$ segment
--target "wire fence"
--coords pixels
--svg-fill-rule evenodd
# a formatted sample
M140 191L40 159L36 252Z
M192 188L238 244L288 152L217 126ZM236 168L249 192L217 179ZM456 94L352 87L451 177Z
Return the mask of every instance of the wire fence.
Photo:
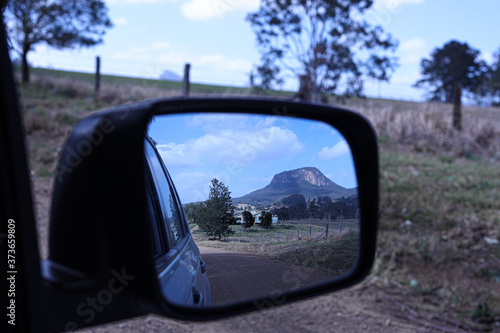
M324 223L324 226L313 225L313 226L309 225L304 228L293 230L280 229L273 232L272 229L267 230L265 229L252 233L259 233L259 235L248 235L226 236L225 241L234 242L256 244L266 242L281 242L303 240L309 240L313 242L323 239L327 240L336 236L359 230L359 224L356 222L334 222L332 223Z

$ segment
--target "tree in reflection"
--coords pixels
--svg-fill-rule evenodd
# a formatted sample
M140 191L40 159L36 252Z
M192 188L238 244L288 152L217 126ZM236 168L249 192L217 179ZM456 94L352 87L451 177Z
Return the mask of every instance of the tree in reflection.
M280 221L291 220L317 219L324 220L336 220L353 219L358 218L359 207L357 195L332 199L328 196L319 197L306 201L304 196L299 194L294 194L282 199L279 206L272 210L272 214L277 215Z
M206 232L207 236L217 238L220 240L224 237L234 233L230 227L234 219L233 215L234 211L234 207L232 203L231 193L225 184L214 178L211 182L209 197L204 203L203 207L199 215L199 226Z

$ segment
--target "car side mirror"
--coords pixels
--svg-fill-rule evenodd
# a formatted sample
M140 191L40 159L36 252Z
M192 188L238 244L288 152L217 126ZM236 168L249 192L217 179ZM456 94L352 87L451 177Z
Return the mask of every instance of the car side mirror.
M60 308L61 314L55 329L66 330L152 313L188 320L208 320L283 304L351 286L367 276L372 266L375 254L378 206L378 156L375 133L366 119L354 112L334 107L271 99L178 98L165 100L155 100L121 106L97 113L83 120L76 126L63 149L56 176L50 224L49 257L42 265L44 278L50 282L54 306ZM322 256L323 264L336 260L346 260L346 267L333 273L323 269L322 278L291 287L258 290L258 283L253 285L252 292L220 302L215 289L217 284L210 272L217 256L199 245L240 243L253 246L269 237L275 241L263 246L298 247L303 256L318 244L328 248L347 245L338 242L348 233L354 253L348 257ZM219 215L207 210L215 190L220 193L235 191L234 202ZM213 220L225 220L226 230L239 231L239 241L214 229ZM259 193L249 180L252 176L268 181L254 184L276 185ZM246 232L245 223L253 219L259 232ZM212 292L203 286L207 276ZM298 280L290 268L288 279ZM321 208L321 216L314 213L315 205ZM299 267L307 264L305 259L294 264ZM301 212L293 207L306 203ZM214 237L226 242L211 241Z

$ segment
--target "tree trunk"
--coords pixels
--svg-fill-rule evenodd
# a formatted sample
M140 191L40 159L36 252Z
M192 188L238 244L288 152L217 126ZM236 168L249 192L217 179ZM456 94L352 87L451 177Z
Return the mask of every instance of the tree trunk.
M22 59L22 83L29 83L30 79L29 68L27 58L27 50L23 50Z
M455 83L453 87L454 100L453 115L453 126L456 130L460 131L462 130L461 117L461 101L462 87L460 83Z
M307 75L299 75L299 91L295 94L293 98L297 98L301 100L307 101L311 101L312 97L312 84L310 76L306 74Z

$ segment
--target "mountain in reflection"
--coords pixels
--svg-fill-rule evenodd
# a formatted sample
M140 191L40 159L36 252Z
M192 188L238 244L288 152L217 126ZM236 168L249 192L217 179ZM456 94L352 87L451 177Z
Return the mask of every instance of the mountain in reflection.
M306 167L297 169L282 172L274 176L270 184L263 188L250 193L238 198L233 198L233 204L246 204L256 206L269 206L285 197L294 194L300 194L309 199L328 196L332 199L343 197L348 197L357 194L357 188L347 189L335 183L326 177L321 171L314 167Z

